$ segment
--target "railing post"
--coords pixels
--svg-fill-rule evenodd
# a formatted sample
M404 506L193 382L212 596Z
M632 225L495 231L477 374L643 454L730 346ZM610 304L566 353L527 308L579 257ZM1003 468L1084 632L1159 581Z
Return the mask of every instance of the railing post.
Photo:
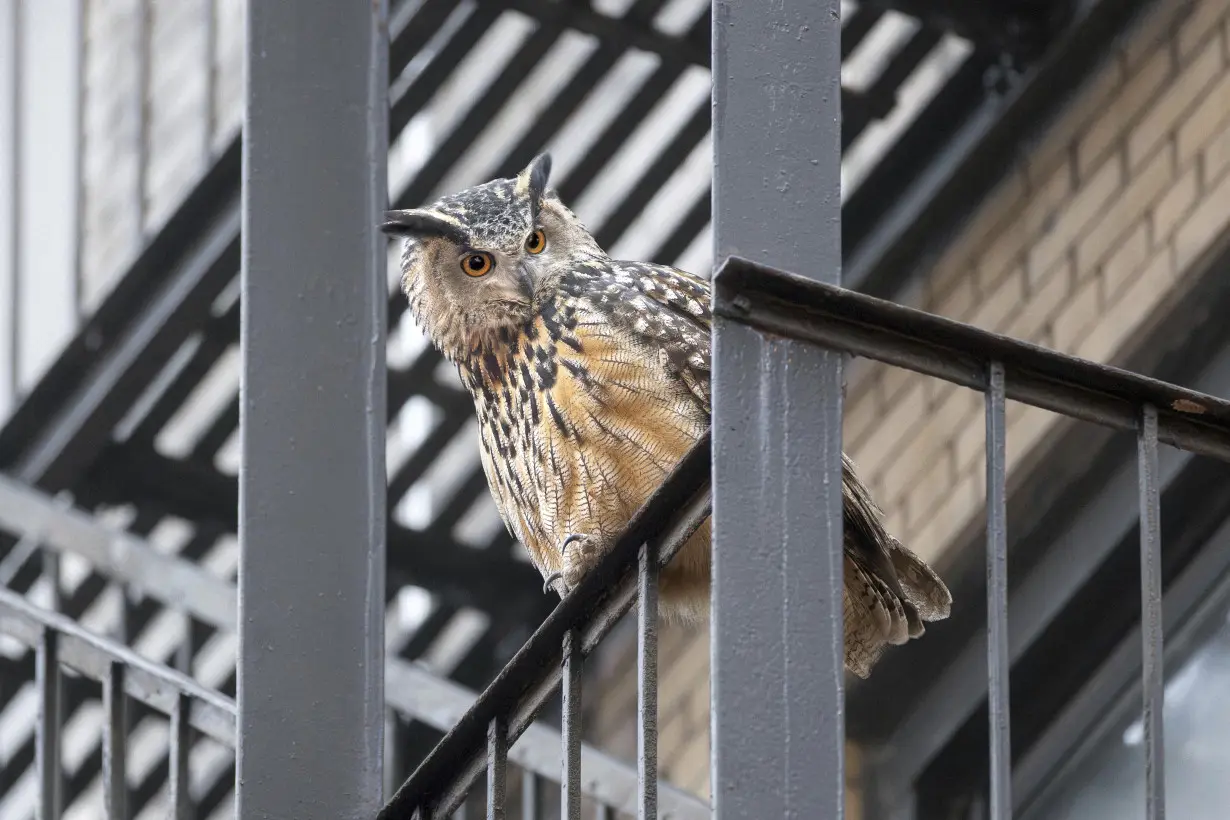
M712 792L717 820L770 817L837 819L843 814L843 658L841 472L841 354L763 335L719 317L714 324L713 391L714 581L712 643ZM790 0L772 5L715 0L713 7L714 260L734 254L838 283L840 278L840 29L838 0Z
M382 794L385 577L386 245L376 231L387 202L387 2L261 0L248 4L246 56L247 100L243 153L241 434L237 809L239 818L291 817L307 820L372 817L379 810Z

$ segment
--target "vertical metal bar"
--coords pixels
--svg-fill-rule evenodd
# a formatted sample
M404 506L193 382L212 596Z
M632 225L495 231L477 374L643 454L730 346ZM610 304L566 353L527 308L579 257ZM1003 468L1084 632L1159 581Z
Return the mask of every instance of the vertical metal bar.
M21 39L20 2L11 2L0 6L0 164L0 291L0 413L7 415L8 407L16 402L18 365L18 320L19 302L17 289L21 264L19 243L21 210L19 200L21 162L20 151L20 89Z
M987 562L987 598L988 703L990 727L990 791L989 820L1010 820L1012 814L1009 697L1009 657L1007 611L1006 469L1006 419L1005 370L1000 362L990 364L985 403L986 408Z
M580 635L574 630L566 634L563 644L563 668L561 685L562 701L562 712L561 727L563 772L561 779L561 820L581 820L581 685L582 659Z
M507 731L503 721L496 719L490 723L488 731L487 801L487 820L506 820L506 811L507 754L508 752Z
M657 630L659 577L658 545L654 539L641 545L639 556L638 579L638 791L638 820L657 820L658 746L657 723L658 713L658 634Z
M36 759L40 786L37 820L58 820L61 814L62 779L60 743L61 721L61 692L58 656L58 633L48 628L44 633L36 654L36 680L41 698L41 707L36 737Z
M374 816L381 805L384 698L383 636L385 591L386 241L377 231L387 205L387 1L317 0L310 3L248 2L245 52L246 114L243 132L243 198L241 300L241 440L237 796L237 816L243 820L273 816L312 820Z
M522 792L521 796L522 814L522 820L539 820L541 811L541 794L540 779L537 774L529 770L522 770Z
M84 0L76 0L70 22L74 30L75 52L77 56L75 67L76 73L74 92L75 97L74 148L72 157L73 197L73 211L75 216L70 236L66 238L72 243L73 291L74 313L79 321L85 314L84 296L85 290L82 252L85 221L85 184L84 179L85 157L85 137L84 133L86 96L86 73L88 40L86 36L88 5Z
M612 807L607 805L599 804L596 811L596 820L616 820L616 810Z
M843 818L844 738L842 566L841 354L766 336L718 317L713 330L713 550L711 731L712 781L715 820L751 817ZM712 13L714 174L713 197L714 259L717 263L734 253L789 270L813 272L827 282L840 284L840 17L838 0L789 0L768 4L714 0ZM768 38L764 32L791 32Z
M1163 709L1164 703L1162 593L1160 545L1160 507L1158 477L1158 423L1156 406L1145 405L1142 409L1138 449L1142 617L1142 660L1143 722L1146 775L1146 817L1150 820L1162 820L1165 815L1164 749Z
M140 249L144 243L146 224L150 129L149 124L149 99L151 87L151 73L150 66L152 46L150 32L150 0L138 0L135 18L135 32L137 59L136 91L134 95L136 127L135 143L136 171L135 191L136 225L135 248Z
M169 787L172 815L175 820L190 820L194 814L190 788L190 757L192 742L190 719L191 700L188 696L181 694L174 705L170 718L169 741L170 746L169 765Z
M217 47L217 14L215 0L203 0L205 11L204 29L205 75L202 160L203 170L207 171L212 164L214 131L217 119L216 115Z
M107 679L103 683L103 696L105 716L103 732L103 753L102 772L104 795L105 816L110 820L127 820L127 786L126 767L128 726L126 717L125 668L119 661L112 661Z

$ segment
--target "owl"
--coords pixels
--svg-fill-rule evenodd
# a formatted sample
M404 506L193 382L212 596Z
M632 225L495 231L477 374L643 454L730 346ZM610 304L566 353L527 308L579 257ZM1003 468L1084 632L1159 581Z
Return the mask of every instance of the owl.
M405 241L400 263L411 316L443 356L453 363L474 401L480 434L480 458L501 518L557 594L565 595L610 548L628 521L710 425L711 303L709 280L671 267L610 258L548 184L551 160L543 153L513 178L497 179L442 198L426 208L389 211L382 230ZM886 532L879 513L849 460L843 457L845 665L864 678L885 647L922 635L925 622L947 618L952 598L937 574ZM707 519L663 570L660 579L660 614L667 620L694 622L707 616L710 584L711 521Z

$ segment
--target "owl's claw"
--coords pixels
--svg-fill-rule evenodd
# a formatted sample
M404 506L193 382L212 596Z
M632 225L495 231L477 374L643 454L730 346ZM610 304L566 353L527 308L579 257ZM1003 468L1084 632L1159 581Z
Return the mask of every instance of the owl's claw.
M552 588L557 581L562 584L562 591L557 590L562 598L577 585L590 568L599 560L601 553L592 537L585 534L569 534L561 544L560 549L563 560L563 566L561 570L551 573L544 582L544 594ZM579 547L569 550L569 545L578 542Z

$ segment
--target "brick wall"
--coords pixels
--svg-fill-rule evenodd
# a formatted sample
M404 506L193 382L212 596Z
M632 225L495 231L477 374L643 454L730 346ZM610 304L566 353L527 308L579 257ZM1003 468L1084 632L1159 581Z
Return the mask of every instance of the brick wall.
M1118 361L1200 269L1202 257L1226 237L1230 218L1230 67L1226 0L1161 3L1138 25L1035 145L1016 158L1006 178L923 277L908 301L927 310L1097 361ZM845 407L845 444L886 511L891 530L927 559L941 558L959 533L980 515L984 497L982 394L904 371L861 362L852 376ZM661 759L664 776L685 788L708 793L708 634L662 636ZM612 697L596 709L594 735L624 754L634 753L634 654L610 663L601 673L611 683ZM1010 471L1044 451L1059 416L1009 403L1008 458ZM850 778L857 766L857 750L850 750ZM857 817L856 794L851 795L851 817Z

